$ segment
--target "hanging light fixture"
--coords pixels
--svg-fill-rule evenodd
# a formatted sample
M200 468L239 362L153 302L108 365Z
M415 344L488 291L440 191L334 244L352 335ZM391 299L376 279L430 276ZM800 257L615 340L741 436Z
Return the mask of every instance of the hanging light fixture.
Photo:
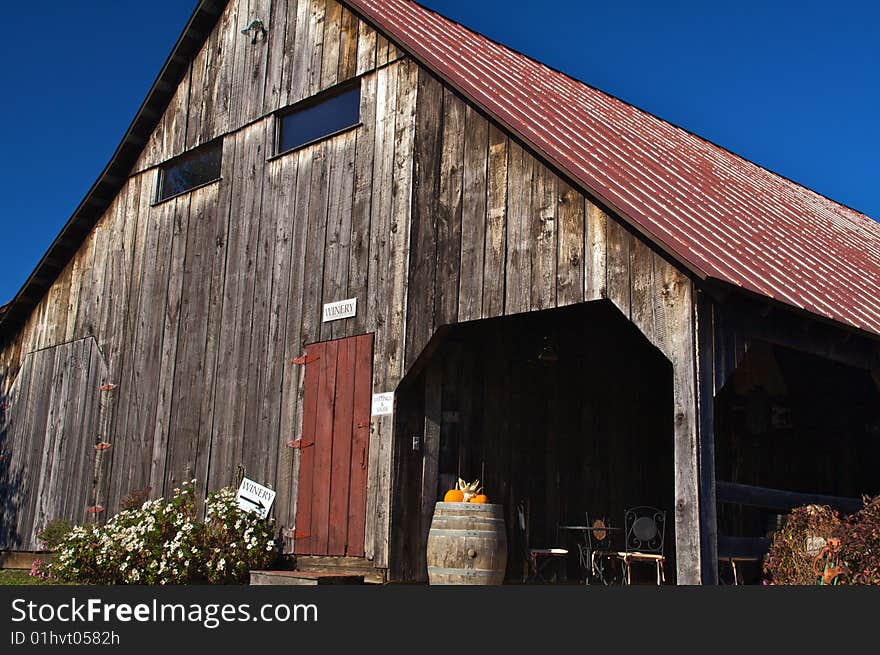
M558 353L550 338L545 336L544 339L544 343L539 353L537 358L539 362L547 366L555 364L559 358Z

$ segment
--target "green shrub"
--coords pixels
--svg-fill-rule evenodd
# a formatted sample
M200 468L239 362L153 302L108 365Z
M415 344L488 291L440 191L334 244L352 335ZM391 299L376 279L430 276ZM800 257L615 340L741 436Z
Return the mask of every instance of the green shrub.
M73 526L69 521L63 520L55 520L48 523L37 535L38 540L42 543L45 549L51 551L57 550L59 545L71 530Z
M235 490L227 488L209 495L206 501L206 522L197 518L192 483L175 490L172 498L147 501L140 508L120 511L104 525L76 526L62 542L52 572L57 579L80 583L101 584L146 584L237 583L245 581L250 568L267 568L276 556L272 520L263 520L238 508L235 499Z

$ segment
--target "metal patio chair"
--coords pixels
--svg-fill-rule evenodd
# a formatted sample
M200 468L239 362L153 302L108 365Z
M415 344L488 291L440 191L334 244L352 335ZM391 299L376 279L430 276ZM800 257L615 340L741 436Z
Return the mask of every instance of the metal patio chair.
M529 503L526 499L519 503L517 510L519 526L525 548L525 553L528 569L528 574L523 582L530 583L542 583L564 581L566 577L565 572L566 561L569 553L568 549L555 547L545 548L535 548L530 545L529 532Z
M664 549L666 512L655 507L641 506L625 510L625 549L616 553L615 557L623 563L623 584L631 585L631 568L633 562L642 562L654 564L656 571L656 581L658 586L665 581L664 565L665 561Z

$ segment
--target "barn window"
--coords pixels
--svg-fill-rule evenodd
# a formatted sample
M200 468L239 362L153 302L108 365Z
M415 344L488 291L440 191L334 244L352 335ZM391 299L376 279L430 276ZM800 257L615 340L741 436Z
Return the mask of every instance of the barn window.
M222 155L222 140L218 139L183 155L167 162L160 167L159 180L156 202L162 201L189 191L220 179Z
M277 153L281 154L301 147L357 126L360 121L360 84L345 85L298 104L289 111L279 116L278 126Z

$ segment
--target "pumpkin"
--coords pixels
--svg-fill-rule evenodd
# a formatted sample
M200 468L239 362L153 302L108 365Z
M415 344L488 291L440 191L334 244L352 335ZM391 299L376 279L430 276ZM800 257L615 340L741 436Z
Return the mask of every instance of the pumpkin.
M444 497L444 502L462 502L464 498L464 492L458 489L453 489L447 491Z
M473 503L484 504L488 502L488 497L484 494L479 494L470 498L469 502Z

